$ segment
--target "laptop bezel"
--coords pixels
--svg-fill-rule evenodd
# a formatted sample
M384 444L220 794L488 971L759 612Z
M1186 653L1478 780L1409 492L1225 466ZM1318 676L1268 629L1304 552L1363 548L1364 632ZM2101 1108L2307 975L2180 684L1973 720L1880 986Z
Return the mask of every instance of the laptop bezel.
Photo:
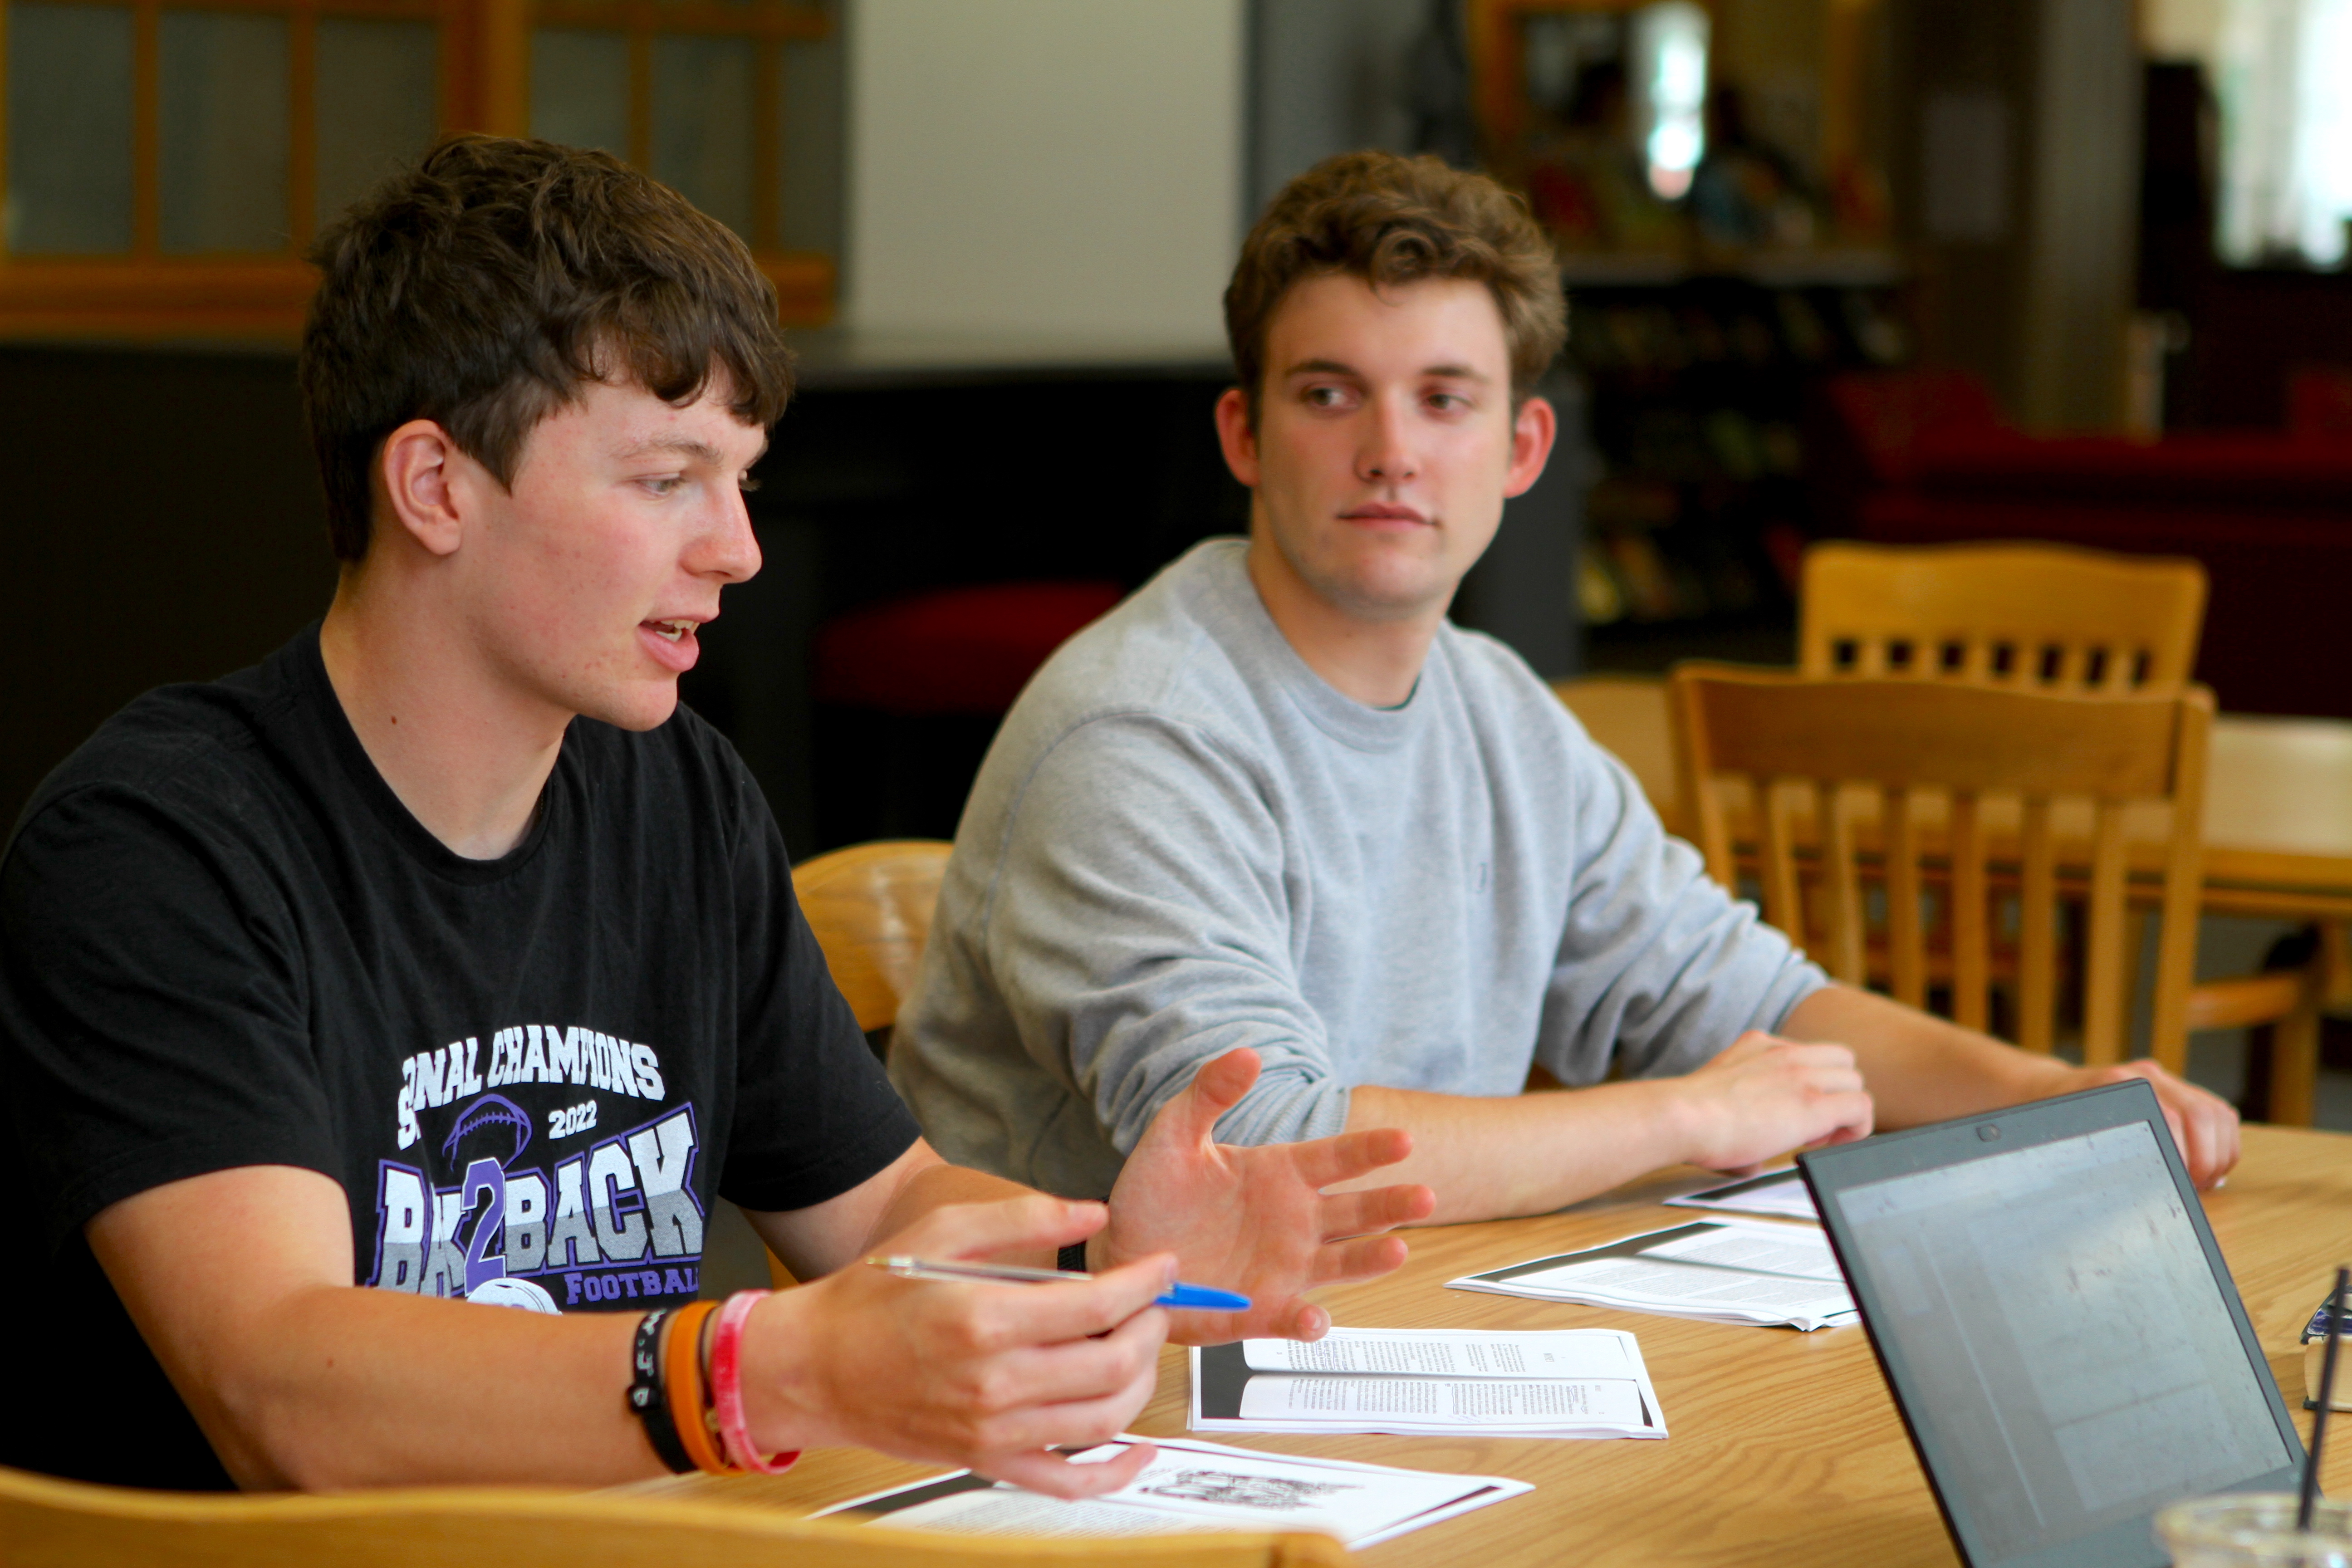
M1955 1548L1971 1568L2163 1568L2168 1557L2153 1541L2149 1521L2155 1510L2056 1544L2005 1556L1991 1552L1947 1494L1934 1439L1912 1415L1914 1403L1930 1395L1915 1383L1899 1346L1891 1347L1876 1325L1887 1314L1874 1271L1856 1268L1857 1244L1843 1209L1843 1192L1897 1177L1941 1169L2137 1122L2149 1125L2255 1380L2290 1458L2287 1466L2224 1489L2234 1491L2292 1489L2299 1478L2305 1449L2152 1089L2145 1080L2134 1080L1802 1153L1798 1160L1882 1371Z

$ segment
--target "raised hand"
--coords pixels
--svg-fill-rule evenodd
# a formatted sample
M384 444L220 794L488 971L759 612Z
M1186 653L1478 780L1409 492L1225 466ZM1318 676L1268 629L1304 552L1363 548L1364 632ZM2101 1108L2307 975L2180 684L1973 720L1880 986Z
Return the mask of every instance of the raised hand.
M1704 1066L1676 1082L1676 1100L1685 1121L1684 1161L1731 1173L1750 1173L1760 1163L1793 1149L1845 1142L1870 1134L1874 1109L1852 1050L1842 1045L1797 1043L1751 1029Z
M1096 1444L1119 1434L1151 1396L1170 1315L1150 1303L1176 1277L1176 1260L1164 1250L1142 1253L1089 1282L1034 1286L907 1280L855 1262L815 1282L766 1298L751 1314L744 1340L746 1410L753 1437L772 1450L856 1443L913 1460L967 1466L982 1474L1063 1498L1099 1495L1130 1481L1153 1453L1144 1446L1107 1463L1074 1465L1049 1448ZM1091 1236L1104 1225L1103 1205L1037 1195L996 1204L943 1205L876 1247L876 1253L982 1261L1051 1251Z
M1326 1195L1323 1190L1401 1161L1411 1152L1410 1135L1391 1127L1303 1142L1251 1147L1219 1144L1213 1134L1217 1120L1245 1095L1261 1071L1256 1053L1241 1047L1202 1065L1188 1089L1161 1110L1132 1152L1111 1194L1109 1223L1089 1246L1089 1259L1109 1267L1147 1253L1175 1253L1184 1279L1248 1294L1255 1304L1248 1313L1171 1312L1171 1340L1185 1343L1216 1343L1246 1337L1319 1338L1329 1328L1329 1315L1300 1294L1319 1286L1377 1277L1400 1266L1408 1252L1403 1240L1379 1234L1428 1216L1435 1200L1425 1185L1397 1185Z

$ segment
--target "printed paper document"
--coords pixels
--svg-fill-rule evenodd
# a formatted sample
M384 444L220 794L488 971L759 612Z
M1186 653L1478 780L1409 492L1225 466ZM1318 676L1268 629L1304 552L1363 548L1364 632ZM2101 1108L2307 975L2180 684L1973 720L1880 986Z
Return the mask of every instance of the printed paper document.
M1825 1236L1816 1229L1732 1220L1710 1220L1635 1236L1601 1247L1535 1260L1450 1281L1450 1288L1727 1322L1790 1326L1804 1331L1856 1321L1856 1312Z
M1255 1340L1191 1352L1192 1381L1190 1426L1198 1430L1334 1433L1461 1434L1539 1437L1664 1437L1666 1430L1633 1334L1613 1330L1503 1332L1334 1328L1325 1339L1310 1344L1281 1340Z
M1819 1223L1819 1214L1800 1172L1792 1167L1708 1188L1666 1201L1668 1205L1785 1217Z

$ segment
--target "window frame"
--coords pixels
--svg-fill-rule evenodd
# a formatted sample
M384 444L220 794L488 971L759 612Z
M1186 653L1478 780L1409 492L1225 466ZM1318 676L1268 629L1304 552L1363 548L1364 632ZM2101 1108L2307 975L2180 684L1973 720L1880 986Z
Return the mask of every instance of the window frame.
M643 167L649 141L652 40L665 35L750 37L758 41L754 107L754 257L778 290L781 319L788 325L822 325L833 313L837 264L832 255L780 247L777 170L782 151L777 125L783 43L828 37L836 25L829 12L799 0L40 0L44 4L106 6L131 11L133 29L131 248L127 254L15 256L0 246L0 340L55 338L289 340L297 336L317 275L300 258L322 216L315 212L315 39L321 18L429 21L437 28L437 131L528 134L531 30L541 25L619 30L629 39L631 163ZM173 256L161 249L159 33L164 9L281 16L289 20L288 247L278 251ZM0 201L5 201L7 162L5 104L0 104ZM0 82L5 82L7 5L0 0Z

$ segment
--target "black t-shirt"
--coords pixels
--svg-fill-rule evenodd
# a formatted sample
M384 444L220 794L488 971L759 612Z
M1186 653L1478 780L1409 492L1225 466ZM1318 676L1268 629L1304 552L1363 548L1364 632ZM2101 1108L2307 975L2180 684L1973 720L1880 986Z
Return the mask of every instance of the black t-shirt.
M325 1173L348 1194L356 1284L555 1310L635 1310L694 1299L713 1193L756 1210L802 1209L854 1188L906 1151L918 1131L873 1059L793 899L784 848L763 799L727 742L689 711L643 735L575 720L523 843L494 862L457 857L409 815L368 760L326 680L314 626L262 665L218 682L152 691L110 721L37 792L0 865L0 1065L11 1140L0 1173L26 1205L18 1231L28 1272L0 1296L20 1403L0 1431L0 1462L133 1485L223 1486L227 1479L90 1258L80 1226L107 1205L160 1184L228 1167L282 1163Z

